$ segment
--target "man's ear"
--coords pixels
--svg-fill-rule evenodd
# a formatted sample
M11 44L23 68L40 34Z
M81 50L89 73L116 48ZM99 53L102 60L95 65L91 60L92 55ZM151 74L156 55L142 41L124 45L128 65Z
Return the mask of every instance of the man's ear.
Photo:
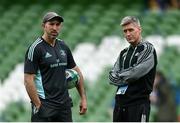
M139 25L138 29L139 27L140 32L142 32L142 29Z
M45 27L45 23L42 23L42 27L44 28Z

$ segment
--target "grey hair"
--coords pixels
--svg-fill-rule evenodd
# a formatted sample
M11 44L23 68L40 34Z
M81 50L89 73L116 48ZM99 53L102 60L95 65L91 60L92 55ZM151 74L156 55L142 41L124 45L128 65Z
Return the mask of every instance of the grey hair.
M127 16L125 17L121 20L121 21L120 25L123 26L130 23L135 23L139 26L141 26L140 23L139 19L137 17L133 16Z

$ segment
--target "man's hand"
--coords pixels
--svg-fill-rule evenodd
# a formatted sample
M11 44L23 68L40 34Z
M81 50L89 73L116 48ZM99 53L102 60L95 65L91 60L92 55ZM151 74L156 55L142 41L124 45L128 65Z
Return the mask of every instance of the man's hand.
M85 114L87 110L87 102L84 86L84 81L83 76L78 66L74 66L76 67L72 68L78 72L80 76L80 80L78 85L76 87L78 91L81 98L80 104L79 107L80 108L79 113L81 115Z
M82 115L84 115L86 113L87 109L87 100L85 99L81 99L80 106L79 105L80 109L79 114Z
M121 86L125 84L126 84L124 80L123 81L123 77L121 77L118 75L119 73L111 70L109 73L109 76L110 84L117 86Z
M33 113L34 114L35 114L39 112L41 106L41 102L40 102L37 104L32 103L33 105L33 111L32 109Z
M41 101L37 104L35 104L35 105L38 110L41 106Z
M120 79L117 74L116 72L112 71L109 72L109 77L110 81L115 83L119 81Z

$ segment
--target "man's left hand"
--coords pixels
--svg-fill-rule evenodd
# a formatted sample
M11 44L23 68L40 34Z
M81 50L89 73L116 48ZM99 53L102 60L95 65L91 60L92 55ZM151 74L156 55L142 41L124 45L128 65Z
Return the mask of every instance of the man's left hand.
M87 100L85 99L81 99L80 106L79 105L80 109L79 114L82 115L84 115L86 113L87 109Z

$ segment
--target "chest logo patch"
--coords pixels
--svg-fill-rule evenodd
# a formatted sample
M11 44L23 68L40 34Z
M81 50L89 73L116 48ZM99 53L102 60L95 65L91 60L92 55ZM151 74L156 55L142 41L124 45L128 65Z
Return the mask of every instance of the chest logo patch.
M48 52L46 52L45 58L48 58L53 56Z
M66 54L64 50L60 50L60 55L62 56L66 56Z

